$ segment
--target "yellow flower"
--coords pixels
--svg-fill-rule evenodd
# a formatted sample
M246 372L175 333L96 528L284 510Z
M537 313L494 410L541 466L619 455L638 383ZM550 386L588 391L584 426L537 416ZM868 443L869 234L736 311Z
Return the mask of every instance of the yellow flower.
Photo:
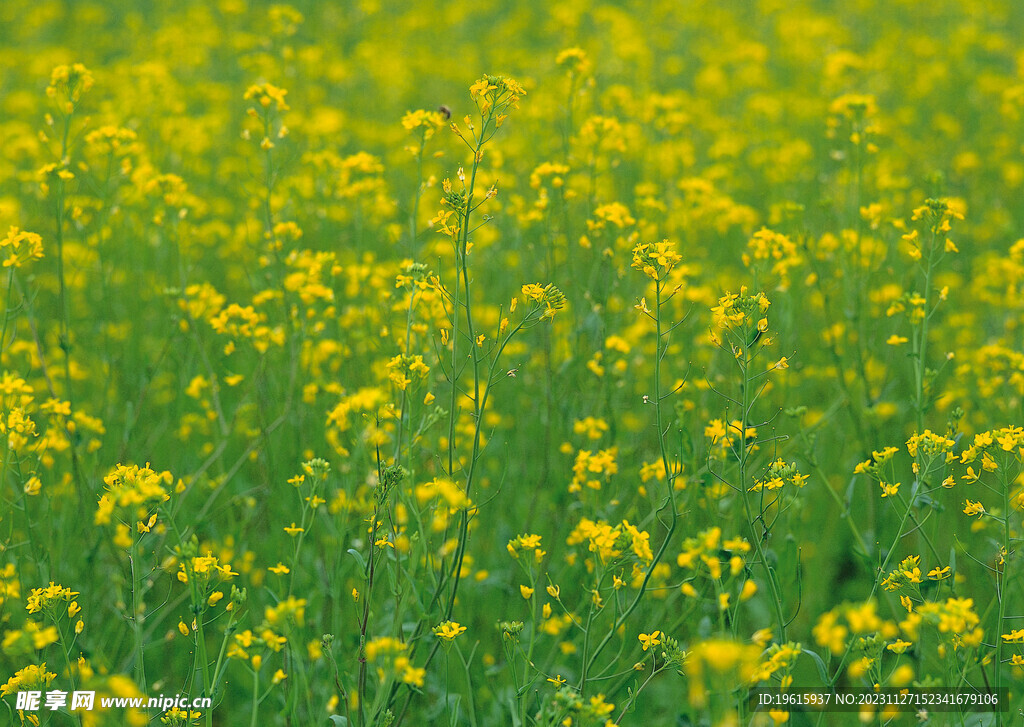
M306 604L306 599L297 599L293 596L288 596L286 599L278 603L276 607L266 607L264 614L266 620L271 627L276 627L280 624L293 620L297 624L301 626L304 620L304 611Z
M289 107L283 98L289 93L285 89L279 88L268 83L264 83L250 86L247 90L244 95L245 100L255 99L261 107L268 108L271 104L275 104L278 111L287 111Z
M44 688L48 687L57 674L46 671L46 662L39 665L29 665L18 671L4 684L0 686L0 696L6 696L22 691Z
M90 71L82 63L76 63L72 65L60 65L54 68L51 75L50 83L46 89L47 96L56 101L60 112L64 114L72 114L82 95L90 90L94 83L94 79Z
M928 577L934 580L941 580L950 577L950 567L948 566L943 568L935 567L928 573Z
M526 301L535 303L545 308L541 319L548 319L553 318L556 312L565 306L566 300L562 291L552 284L542 286L538 283L524 284L521 290L523 296Z
M52 625L42 629L36 622L29 620L26 624L26 632L31 634L33 648L37 650L42 649L49 645L58 641L60 637L56 626ZM7 639L4 640L6 645Z
M635 246L632 251L633 256L632 267L641 271L646 275L654 280L662 280L683 258L675 252L674 245L667 240L659 243L641 243Z
M981 515L986 512L984 506L979 502L972 501L967 498L963 511L967 516Z
M36 496L40 494L42 483L38 476L31 476L25 483L23 489L26 495L32 496Z
M425 678L425 669L421 668L413 667L408 657L403 656L395 657L394 667L402 682L416 686L423 686Z
M293 521L291 525L292 526L283 528L286 533L293 537L299 534L304 532L304 528L295 526L296 525Z
M520 590L521 594L524 599L529 600L532 596L534 592L534 589L525 585L520 585Z
M643 651L647 651L650 647L662 644L660 639L661 633L659 629L649 634L639 634L638 638L642 645Z
M52 608L62 602L71 604L79 594L50 581L49 587L33 589L28 597L26 608L29 613L35 613Z
M879 485L882 490L882 498L897 495L901 483L894 483L880 482Z
M909 642L898 639L894 643L887 645L887 649L897 654L904 654L908 648L913 645Z
M579 74L585 73L590 70L591 65L589 60L585 51L577 47L572 47L559 52L555 60L557 65L565 68L572 73Z
M486 77L475 82L470 88L470 95L475 98L488 92L497 89L497 86L490 83Z
M458 622L446 621L440 624L433 629L433 633L440 639L444 641L451 642L459 635L467 630L466 626L461 626Z
M1020 629L1012 630L1011 633L1002 635L1002 639L1006 642L1020 642L1024 643L1024 628Z
M714 419L705 427L704 434L705 437L711 438L713 444L717 443L720 438L726 436L726 429L723 423L720 419Z

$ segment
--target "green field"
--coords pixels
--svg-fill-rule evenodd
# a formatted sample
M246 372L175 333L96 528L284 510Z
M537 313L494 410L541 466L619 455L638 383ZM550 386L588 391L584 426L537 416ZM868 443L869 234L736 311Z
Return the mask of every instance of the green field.
M1019 725L1024 710L1024 5L1006 0L687 0L478 3L325 2L5 0L0 9L0 593L0 723L15 725L533 726ZM943 688L962 703L842 713L796 703L806 693ZM962 701L995 694L1005 711L971 711ZM774 709L756 709L755 688L776 689Z

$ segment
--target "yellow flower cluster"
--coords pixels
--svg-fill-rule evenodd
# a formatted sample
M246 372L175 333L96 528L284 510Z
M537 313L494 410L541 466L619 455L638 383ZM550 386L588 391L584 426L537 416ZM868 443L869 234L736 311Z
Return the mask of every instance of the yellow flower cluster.
M616 446L608 449L595 451L581 449L577 452L573 466L573 478L569 486L569 492L578 493L585 487L594 490L600 490L603 484L607 484L612 476L618 472L618 467L616 459L618 452Z
M254 84L247 89L244 95L244 100L255 100L261 108L266 109L273 105L277 111L286 111L290 108L284 99L288 91L268 83L261 84Z
M657 243L642 243L633 248L632 267L641 271L649 277L657 281L663 280L682 259L682 256L675 252L675 246L667 240Z
M388 378L399 390L404 391L415 381L423 381L429 373L430 369L424 362L422 356L400 354L387 361Z
M617 562L621 557L630 555L643 564L649 564L653 559L653 553L650 546L650 537L648 533L640 530L625 520L614 526L603 520L594 521L588 518L582 518L569 535L566 541L569 545L587 544L589 552L595 553L603 566Z
M177 573L177 579L182 583L194 582L201 588L206 588L231 579L239 574L231 570L230 564L220 564L218 557L209 554L204 556L194 556L179 564L179 569Z
M72 114L84 94L89 92L94 84L94 78L91 72L82 63L75 63L71 65L60 65L54 68L51 75L49 84L46 89L46 95L57 102L58 108L61 113L67 115Z
M541 546L541 536L536 534L522 534L509 541L506 548L510 556L516 559L518 559L521 552L532 550L535 560L540 561L546 553Z
M768 324L766 314L771 303L762 291L752 295L748 295L746 287L742 287L740 293L728 293L720 298L717 305L711 308L713 316L713 323L716 328L726 330L741 330L753 326L756 332L762 333L767 330Z
M542 319L550 319L554 317L557 311L566 306L566 299L561 290L552 284L542 285L537 283L522 285L522 297L527 302L543 307Z
M110 513L116 508L131 508L148 504L159 505L170 499L167 487L173 483L173 477L169 471L158 472L152 469L148 464L142 467L135 465L119 465L103 479L107 492L100 498L95 520L99 524L110 523Z
M6 268L13 267L20 267L25 264L43 258L43 252L42 240L39 234L19 230L15 227L10 227L6 237L0 239L0 254L3 258L2 266Z
M803 488L809 476L800 474L795 463L787 463L781 459L771 462L763 478L755 479L754 485L748 489L752 491L773 490L781 489L786 482L797 488Z
M906 557L881 583L886 591L903 592L908 592L920 600L920 591L918 587L924 580L920 564L920 556L915 556ZM943 567L936 566L927 573L927 579L934 581L939 581L948 578L951 570L949 566Z
M794 242L785 235L763 227L754 234L747 243L747 252L743 254L742 259L746 267L766 266L768 274L778 281L778 285L781 290L786 290L789 286L789 276L790 270L802 264L803 260Z
M376 665L380 679L394 678L403 683L415 686L423 686L426 672L423 668L414 666L406 654L407 644L397 639L390 637L377 637L367 642L364 651L367 662Z
M48 687L56 677L56 673L46 671L46 662L36 665L29 665L19 670L0 687L0 696L7 696L21 691L44 690Z
M507 116L504 112L513 109L519 109L518 102L526 93L522 86L514 79L503 76L485 75L474 83L470 88L470 94L483 117L494 115L496 126L500 127Z
M884 619L879 615L877 602L870 599L861 603L847 604L834 608L820 616L812 631L815 641L818 645L828 649L836 656L841 656L847 648L849 635L860 637L877 634L883 639L894 639L901 629L895 622Z
M758 675L759 671L761 649L755 645L724 639L709 639L698 642L690 649L687 664L687 671L689 678L688 699L700 706L706 706L709 697L708 680L712 683L726 680L731 683L750 684Z

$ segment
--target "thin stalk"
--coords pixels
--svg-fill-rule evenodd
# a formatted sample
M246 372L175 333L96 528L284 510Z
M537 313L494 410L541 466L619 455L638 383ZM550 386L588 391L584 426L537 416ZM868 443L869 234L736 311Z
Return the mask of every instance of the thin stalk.
M59 343L63 356L65 387L64 394L68 403L70 412L65 430L69 446L72 463L72 472L80 502L84 499L84 488L75 438L72 432L71 423L75 410L71 373L70 312L69 296L66 282L64 258L65 192L65 180L58 175L56 182L55 207L55 236L57 248L58 304L60 310L59 331ZM68 114L64 118L64 125L61 145L60 164L68 165L68 149L72 115Z
M132 618L136 657L135 672L136 682L144 691L148 685L145 674L142 625L141 621L139 592L140 584L137 571L138 557L138 539L133 537L131 551L129 555L132 589Z
M250 721L250 727L256 727L257 723L258 708L259 702L259 675L257 670L253 669L252 672L253 676L252 693L252 705Z
M637 593L629 604L618 617L589 657L584 653L580 692L583 692L588 673L595 664L597 658L639 604L645 594L647 586L655 569L662 559L672 539L678 523L678 516L675 499L675 472L670 462L665 443L665 431L663 423L662 402L667 396L662 394L661 381L661 362L668 347L662 343L664 333L662 328L661 311L663 294L662 281L655 280L656 306L656 349L654 383L654 399L661 454L666 473L667 488L665 501L658 512L670 506L671 514L669 528L659 548L646 571Z
M1003 500L1002 506L1003 536L1001 555L1002 565L997 562L996 580L998 604L998 610L997 625L995 634L996 646L996 651L994 663L994 680L995 690L997 695L1002 685L1002 657L1004 640L1002 636L1006 614L1006 560L1011 557L1010 550L1011 535L1010 522L1011 507L1010 498L1010 482L1004 466L1000 470L1002 482Z
M937 234L933 225L931 244L925 274L925 298L924 309L925 313L920 327L915 338L915 403L917 427L918 434L924 431L924 412L927 404L924 392L927 348L930 317L932 313L931 307L932 293L932 280Z
M773 570L769 564L762 543L762 539L756 531L756 521L754 517L747 485L747 472L748 448L746 442L746 432L749 419L749 412L756 398L751 398L749 392L751 380L748 375L751 361L749 347L744 340L740 368L742 377L740 430L738 434L739 448L737 453L738 461L738 482L752 542L759 561L763 569L770 590L779 631L779 640L783 643L786 639L786 620L782 610L782 601L779 587Z
M50 613L51 617L58 631L59 642L66 666L71 687L71 691L75 692L77 688L70 659L70 652L65 638L64 631L60 624L59 620L56 613ZM79 725L83 725L83 719L80 711L75 713Z

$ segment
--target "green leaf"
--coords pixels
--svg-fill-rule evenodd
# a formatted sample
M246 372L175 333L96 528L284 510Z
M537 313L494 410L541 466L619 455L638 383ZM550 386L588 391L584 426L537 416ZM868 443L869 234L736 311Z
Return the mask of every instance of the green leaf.
M361 553L355 549L351 548L346 551L350 554L356 559L361 569L364 571L366 570L366 565L365 560Z
M809 655L814 661L822 680L823 684L830 684L826 666L823 660L816 652L804 648L801 649L802 653Z

